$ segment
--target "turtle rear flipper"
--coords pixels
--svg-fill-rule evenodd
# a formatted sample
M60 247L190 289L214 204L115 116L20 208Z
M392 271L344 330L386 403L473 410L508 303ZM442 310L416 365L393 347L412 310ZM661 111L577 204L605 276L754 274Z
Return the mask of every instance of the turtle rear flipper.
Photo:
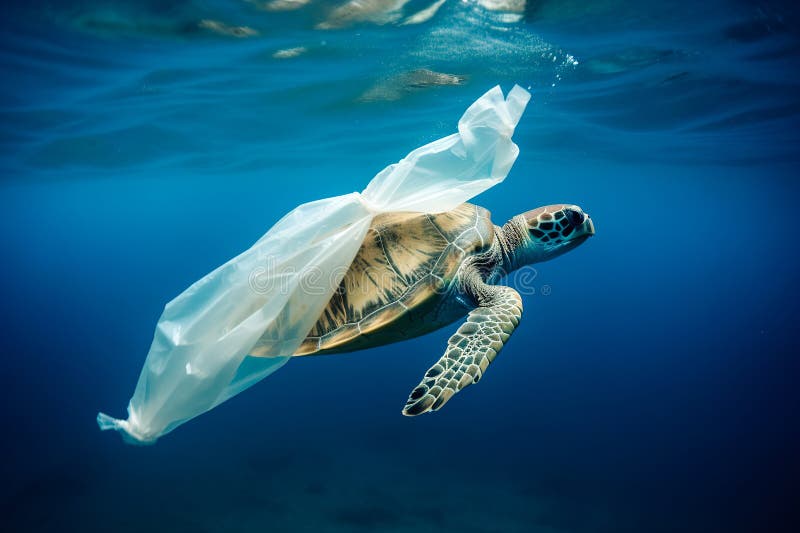
M467 320L448 341L448 346L443 356L426 373L421 383L412 391L403 410L403 415L412 416L440 409L455 393L470 385L479 381L488 365L492 362L518 324L522 313L522 303L520 295L514 289L504 286L492 286L473 276L468 287L480 305L470 312Z

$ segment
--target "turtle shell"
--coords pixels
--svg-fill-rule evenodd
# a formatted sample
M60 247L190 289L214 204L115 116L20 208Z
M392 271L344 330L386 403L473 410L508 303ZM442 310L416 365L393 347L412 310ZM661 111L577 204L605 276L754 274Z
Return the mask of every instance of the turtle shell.
M354 261L327 306L295 355L307 355L358 350L410 338L437 329L463 315L468 309L461 304L457 314L453 316L452 294L448 289L465 257L488 250L496 238L488 210L472 204L462 204L454 210L434 215L406 212L387 213L376 216Z

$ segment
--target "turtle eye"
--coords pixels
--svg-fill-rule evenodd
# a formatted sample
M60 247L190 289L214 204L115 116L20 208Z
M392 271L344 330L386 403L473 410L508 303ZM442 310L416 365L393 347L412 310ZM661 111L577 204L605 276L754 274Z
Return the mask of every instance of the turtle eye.
M565 211L566 218L570 225L576 227L583 223L584 219L584 215L581 211L570 208L566 208Z

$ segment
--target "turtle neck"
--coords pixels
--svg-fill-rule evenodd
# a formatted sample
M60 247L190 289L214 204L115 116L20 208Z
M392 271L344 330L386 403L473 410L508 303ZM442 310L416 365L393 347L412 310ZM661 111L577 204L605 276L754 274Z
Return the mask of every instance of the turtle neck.
M502 268L505 275L526 264L521 257L521 250L525 248L530 238L527 233L527 223L522 215L518 215L511 219L501 227L495 227L496 235L502 255Z

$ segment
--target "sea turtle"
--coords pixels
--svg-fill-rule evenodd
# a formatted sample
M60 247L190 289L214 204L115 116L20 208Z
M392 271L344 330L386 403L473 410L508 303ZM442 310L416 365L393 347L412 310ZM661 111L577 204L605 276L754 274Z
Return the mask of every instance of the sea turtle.
M303 356L355 351L415 337L440 328L468 315L467 319L449 339L444 355L426 373L421 383L412 391L403 411L404 415L412 416L439 409L458 391L479 380L518 324L522 314L522 300L517 291L508 286L494 285L506 274L523 266L551 259L576 247L595 233L591 218L577 206L560 204L542 207L514 217L500 228L490 221L490 211L465 202L454 210L434 215L405 212L380 214L375 218L355 259L318 321L294 355Z

